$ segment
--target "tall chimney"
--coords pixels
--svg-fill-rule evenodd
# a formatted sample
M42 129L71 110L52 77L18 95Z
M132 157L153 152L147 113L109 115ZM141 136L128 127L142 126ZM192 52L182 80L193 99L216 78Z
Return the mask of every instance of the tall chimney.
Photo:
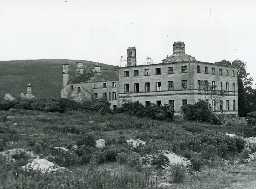
M62 65L63 71L62 73L63 77L63 87L67 86L67 85L69 81L69 64L64 64Z
M180 42L174 42L173 47L173 55L181 55L185 54L185 43L183 42L178 41Z
M127 50L127 66L136 66L136 62L137 64L136 59L136 47L129 47Z

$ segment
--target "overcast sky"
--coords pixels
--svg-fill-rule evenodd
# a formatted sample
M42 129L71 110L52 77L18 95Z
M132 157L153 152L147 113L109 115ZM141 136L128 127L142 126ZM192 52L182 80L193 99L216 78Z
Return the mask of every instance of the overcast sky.
M213 62L225 59L229 60L240 59L246 62L248 70L256 80L256 51L256 2L248 0L217 0L213 1L201 0L129 0L18 0L0 0L0 60L56 58L67 59L82 59L96 61L116 65L120 65L120 56L125 56L127 46L136 46L137 52L138 64L143 64L147 56L151 56L156 64L172 52L172 45L174 41L184 41L186 45L186 52L199 60Z

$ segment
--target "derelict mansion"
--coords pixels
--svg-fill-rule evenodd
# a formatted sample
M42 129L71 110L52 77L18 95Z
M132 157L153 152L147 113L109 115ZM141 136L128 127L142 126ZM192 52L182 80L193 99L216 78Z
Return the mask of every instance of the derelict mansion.
M238 95L237 70L231 64L215 63L211 63L198 61L193 57L185 53L185 44L182 42L175 42L173 45L173 53L165 58L160 64L153 64L137 65L136 54L136 47L129 47L127 50L127 63L125 67L117 67L111 71L102 69L98 66L93 67L95 74L87 81L80 80L75 82L70 79L70 69L68 64L63 65L63 88L61 92L61 97L73 99L77 101L81 101L85 99L90 100L101 98L107 99L110 103L112 108L120 106L124 103L138 101L147 107L151 102L160 105L169 104L177 114L181 111L181 106L187 104L193 104L201 100L206 100L214 112L219 113L238 115ZM77 62L76 71L78 75L84 73L85 65Z

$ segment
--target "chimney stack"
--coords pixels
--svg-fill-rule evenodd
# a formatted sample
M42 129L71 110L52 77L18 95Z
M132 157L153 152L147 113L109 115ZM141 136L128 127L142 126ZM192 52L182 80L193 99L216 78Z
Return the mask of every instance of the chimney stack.
M184 55L185 53L185 43L183 42L178 41L180 42L174 42L173 47L173 55Z
M132 66L136 66L136 62L137 64L136 59L136 47L129 47L127 50L127 67Z

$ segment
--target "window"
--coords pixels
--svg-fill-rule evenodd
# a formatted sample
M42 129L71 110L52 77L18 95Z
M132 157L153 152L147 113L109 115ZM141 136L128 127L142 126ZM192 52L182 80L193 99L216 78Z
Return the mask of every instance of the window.
M221 81L220 85L222 91L223 89L223 83Z
M220 111L223 111L223 100L220 100Z
M200 66L201 65L197 65L197 73L201 73Z
M129 71L124 71L124 77L129 77Z
M156 82L156 91L161 91L161 82Z
M81 91L81 87L78 87L77 89L77 93L80 93Z
M236 89L235 87L235 83L232 84L233 88L234 93Z
M174 73L173 68L174 67L168 67L168 74L173 74Z
M71 91L75 90L74 89L74 86L72 84L71 86Z
M116 86L116 82L112 82L112 87L115 88Z
M145 92L150 92L150 82L146 82L145 85Z
M171 108L172 111L174 111L174 100L169 100L169 104Z
M187 89L187 80L182 80L182 89Z
M202 84L201 80L198 80L198 88L199 90L202 89Z
M233 100L233 111L236 111L236 100Z
M156 104L159 106L161 106L161 101L159 100L160 101L156 101Z
M107 93L105 91L103 94L103 98L106 99L107 99Z
M117 95L116 92L112 92L112 100L116 100L117 99Z
M216 82L214 81L212 81L212 88L210 89L215 90L216 88Z
M230 110L229 101L230 100L226 100L226 110L229 111Z
M157 75L161 75L161 68L155 68L155 74Z
M230 83L226 82L226 91L229 91L229 84Z
M139 76L139 70L134 70L134 76Z
M205 74L206 74L210 73L208 72L208 68L209 67L205 66Z
M105 81L103 84L103 88L107 88L107 83Z
M208 90L209 86L209 82L206 80L204 80L204 90Z
M144 71L144 75L147 76L149 76L149 69L145 69Z
M187 105L187 99L183 99L182 102L183 107L185 105Z
M139 93L139 83L134 83L134 91L135 93Z
M212 67L212 74L215 75L215 67Z
M150 101L145 101L145 106L148 107L152 104L151 103Z
M181 66L181 72L183 73L187 73L188 70L187 65L183 65L185 66Z
M111 101L111 92L109 92L109 101Z
M113 105L113 110L116 110L117 109L117 105Z
M96 93L94 93L94 98L97 99L98 98L98 94Z
M213 106L213 111L216 111L216 100L213 100L213 104L212 102Z
M174 88L174 86L173 81L168 81L168 90L173 90Z
M229 76L229 70L226 70L226 75Z
M129 92L129 84L124 84L124 92L127 93Z
M222 69L220 67L219 71L219 75L222 76Z
M232 70L232 76L235 77L235 72L236 71Z

